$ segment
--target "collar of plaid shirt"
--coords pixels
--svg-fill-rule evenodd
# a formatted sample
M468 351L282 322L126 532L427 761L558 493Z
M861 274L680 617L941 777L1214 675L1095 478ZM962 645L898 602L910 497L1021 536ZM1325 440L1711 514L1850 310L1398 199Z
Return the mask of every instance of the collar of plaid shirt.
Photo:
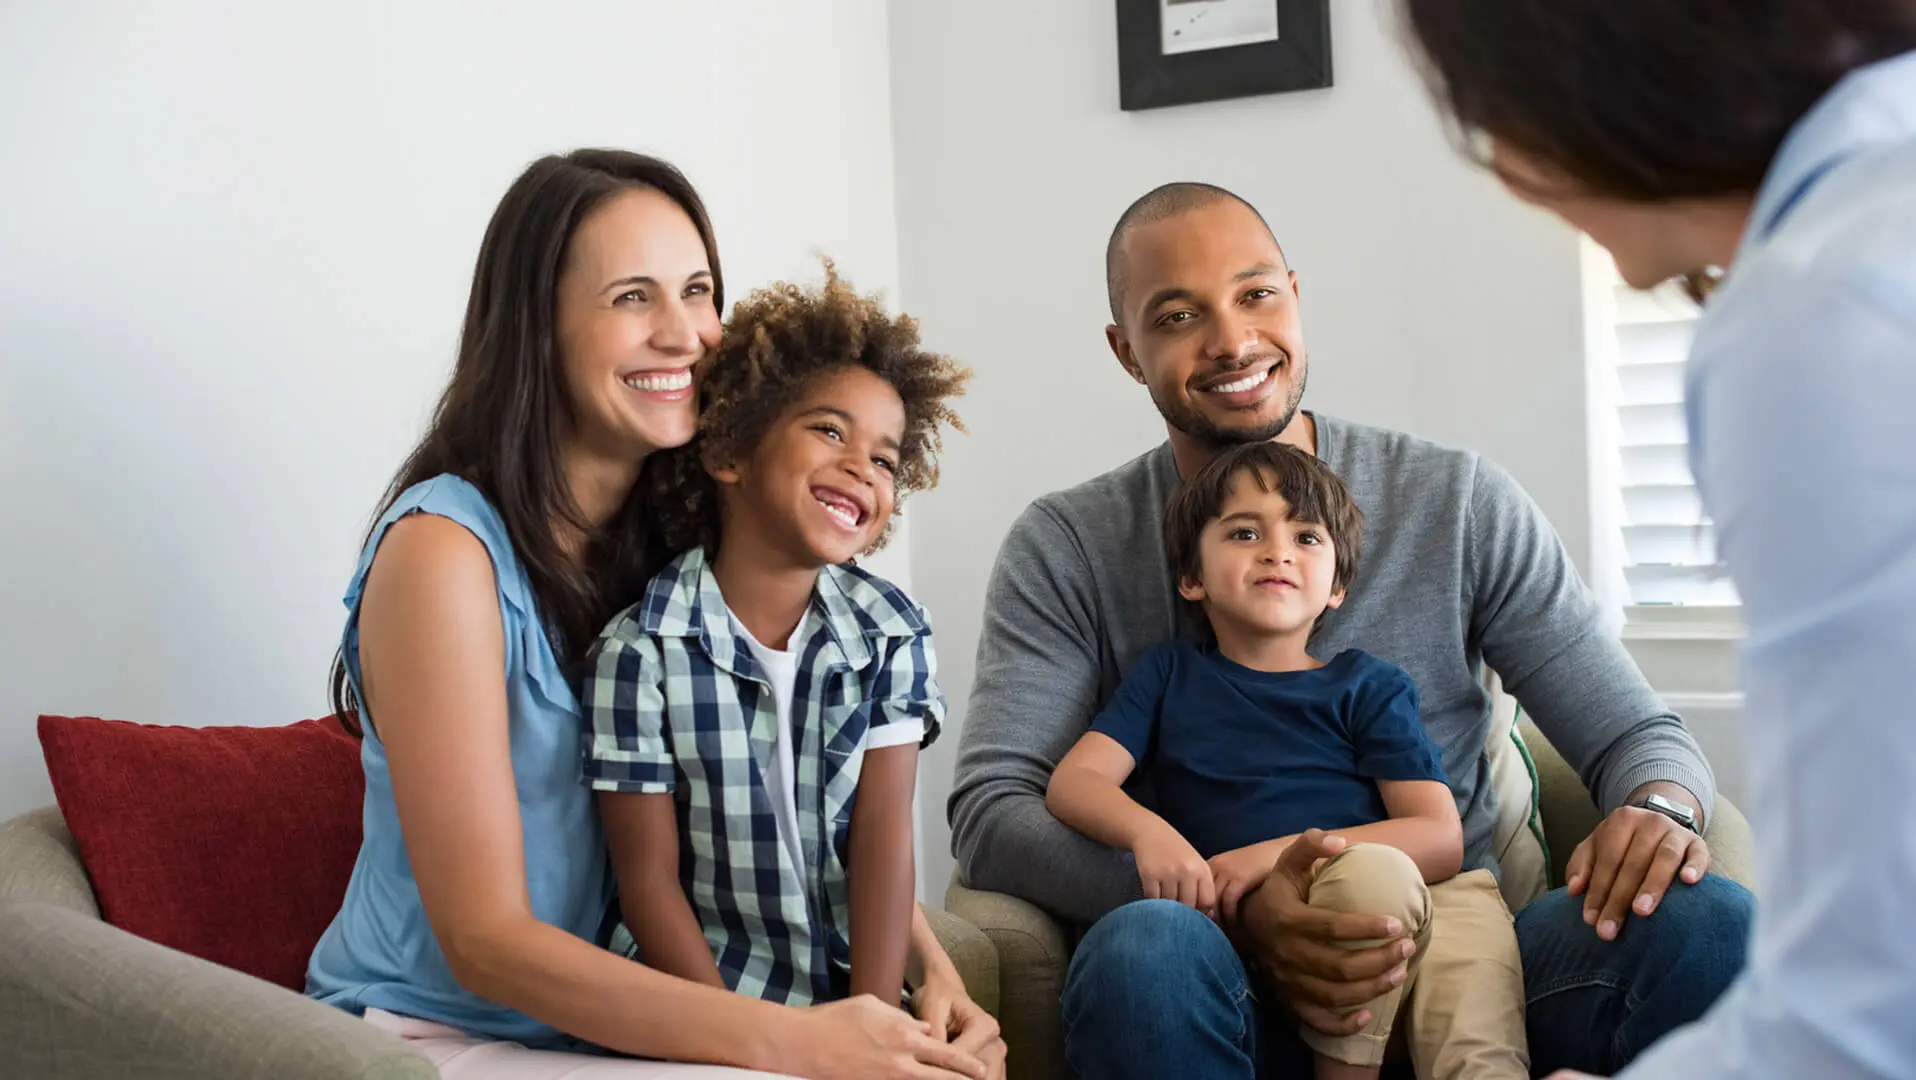
M930 631L922 614L901 590L851 564L826 566L820 570L810 605L815 624L827 635L825 665L863 671L881 651L874 644L882 639L923 635ZM734 628L734 620L703 549L692 549L679 557L649 585L640 622L644 632L661 637L697 638L705 654L733 676L764 683L768 680Z

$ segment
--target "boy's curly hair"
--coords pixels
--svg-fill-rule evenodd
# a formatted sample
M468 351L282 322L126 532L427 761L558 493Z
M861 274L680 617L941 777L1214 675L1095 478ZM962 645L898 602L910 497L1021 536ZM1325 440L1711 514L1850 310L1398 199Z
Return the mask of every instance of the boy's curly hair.
M885 380L903 400L905 423L895 478L895 510L911 493L936 486L942 426L966 430L947 400L962 394L971 372L945 356L923 350L915 318L888 315L876 296L860 296L826 258L824 285L810 289L786 282L756 291L736 305L725 326L721 344L701 376L699 431L690 445L666 453L660 468L650 469L657 538L675 553L701 545L716 551L721 526L717 485L705 470L748 458L782 412L800 399L813 380L848 367L863 367ZM882 547L892 531L889 521L872 550Z

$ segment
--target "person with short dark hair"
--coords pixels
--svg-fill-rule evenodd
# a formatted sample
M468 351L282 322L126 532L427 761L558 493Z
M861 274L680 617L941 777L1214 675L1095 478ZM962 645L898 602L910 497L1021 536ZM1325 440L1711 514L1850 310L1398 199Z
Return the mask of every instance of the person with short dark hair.
M1916 958L1900 944L1916 881L1916 721L1907 682L1916 661L1916 455L1909 443L1909 412L1916 399L1916 2L1901 0L1713 0L1679 3L1574 0L1402 0L1410 30L1440 102L1473 149L1518 197L1551 211L1610 250L1626 282L1643 289L1677 278L1707 300L1688 360L1685 394L1693 471L1749 625L1741 653L1753 825L1765 907L1748 943L1749 969L1706 1019L1653 1046L1624 1072L1632 1080L1711 1080L1719 1077L1902 1080L1916 1075Z

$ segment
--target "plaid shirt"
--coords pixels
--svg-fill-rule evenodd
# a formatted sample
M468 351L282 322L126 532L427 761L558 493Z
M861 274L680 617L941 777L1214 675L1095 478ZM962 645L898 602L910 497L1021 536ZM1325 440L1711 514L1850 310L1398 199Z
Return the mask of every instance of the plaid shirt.
M781 843L765 776L774 751L777 710L768 680L740 633L701 549L683 554L649 584L644 599L612 622L593 650L583 700L591 722L584 736L584 781L597 791L676 794L683 884L726 984L737 992L795 1006L844 997L849 984L849 826L867 731L887 723L916 719L926 727L925 746L936 736L944 711L926 613L892 584L854 567L827 566L817 577L807 638L790 642L799 659L791 713L798 819L803 875Z

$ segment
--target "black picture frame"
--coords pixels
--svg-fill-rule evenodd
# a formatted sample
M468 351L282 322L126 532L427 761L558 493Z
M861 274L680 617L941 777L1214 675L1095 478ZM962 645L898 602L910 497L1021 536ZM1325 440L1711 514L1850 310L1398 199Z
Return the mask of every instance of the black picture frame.
M1161 0L1116 0L1118 29L1121 110L1132 111L1333 86L1329 0L1277 0L1279 39L1172 55L1162 53Z

